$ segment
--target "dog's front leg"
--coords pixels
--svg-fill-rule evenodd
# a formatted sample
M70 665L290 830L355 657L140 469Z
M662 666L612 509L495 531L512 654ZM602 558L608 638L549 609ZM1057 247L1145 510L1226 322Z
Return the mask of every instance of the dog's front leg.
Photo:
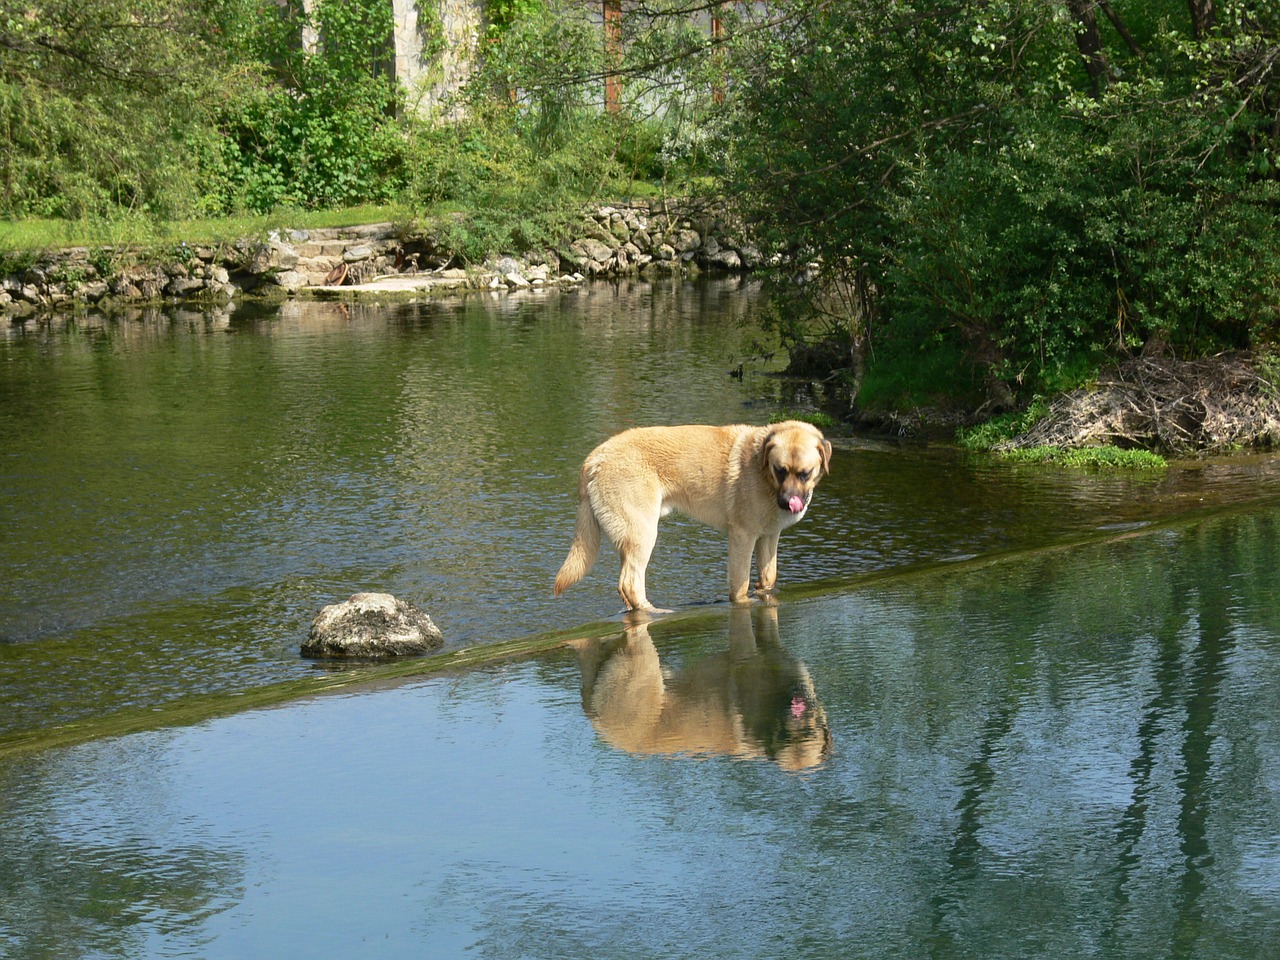
M738 604L750 602L749 588L752 552L755 542L749 532L735 528L730 528L729 535L728 569L729 583L729 593L731 602Z
M757 588L760 593L767 593L773 591L776 585L777 573L777 549L779 536L777 532L761 536L755 543L755 557L758 574Z

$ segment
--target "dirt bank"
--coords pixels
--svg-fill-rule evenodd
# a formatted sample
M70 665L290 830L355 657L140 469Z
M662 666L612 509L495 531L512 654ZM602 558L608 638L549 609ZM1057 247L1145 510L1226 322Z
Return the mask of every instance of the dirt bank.
M1173 456L1225 453L1247 448L1272 448L1280 446L1280 356L1236 352L1195 360L1180 360L1160 352L1126 360L1103 370L1095 383L1060 396L1050 403L1048 414L1021 435L1001 446L1006 449L1046 446L1073 448L1108 444L1124 448L1140 448Z

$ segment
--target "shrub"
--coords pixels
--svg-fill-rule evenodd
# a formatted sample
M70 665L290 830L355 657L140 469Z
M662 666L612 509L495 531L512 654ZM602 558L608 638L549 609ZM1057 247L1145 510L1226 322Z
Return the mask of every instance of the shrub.
M303 52L298 41L304 18L269 9L240 26L240 46L272 68L228 105L222 119L221 153L212 163L217 182L216 203L222 210L262 213L285 206L312 208L388 202L402 192L405 181L405 129L397 118L402 100L391 62L391 6L379 0L320 0L312 15L322 40L314 53Z
M623 120L604 114L588 99L593 86L588 81L598 67L594 28L589 22L532 5L492 38L482 67L461 94L464 120L415 129L410 144L410 198L420 209L443 206L466 212L442 220L442 240L471 260L498 250L557 247L565 238L568 223L580 216L583 204L613 189L625 176L617 155L629 128Z
M1274 104L1280 99L1280 75L1273 68L1280 28L1274 5L1245 5L1213 30L1197 30L1165 5L1136 1L1124 11L1134 29L1124 42L1108 33L1108 71L1090 75L1083 70L1078 26L1061 6L1030 4L943 4L926 17L914 3L847 5L781 0L777 29L746 35L737 50L730 186L772 250L792 272L816 263L815 288L838 289L855 277L872 296L845 317L846 355L866 358L863 388L908 398L951 384L943 367L976 369L994 401L1073 385L1106 358L1124 355L1155 339L1189 355L1265 342L1280 337L1280 181ZM818 336L841 326L815 311ZM954 381L964 394L974 381L963 375ZM810 332L797 325L792 340L802 341Z

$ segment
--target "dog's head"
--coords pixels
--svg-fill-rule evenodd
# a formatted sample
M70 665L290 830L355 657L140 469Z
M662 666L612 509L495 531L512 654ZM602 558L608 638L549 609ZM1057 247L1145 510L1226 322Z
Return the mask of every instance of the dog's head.
M770 426L762 446L762 466L776 490L776 501L778 508L798 518L805 512L817 482L829 472L832 446L815 426L799 421L787 421Z

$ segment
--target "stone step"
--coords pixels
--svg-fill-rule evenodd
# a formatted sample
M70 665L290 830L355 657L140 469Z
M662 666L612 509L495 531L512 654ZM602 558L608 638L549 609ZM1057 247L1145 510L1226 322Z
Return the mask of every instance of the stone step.
M290 244L301 258L320 258L360 260L389 253L396 249L396 245L384 239L351 238L353 239L309 240Z
M381 223L348 227L322 228L309 229L305 232L309 235L310 241L315 242L339 240L356 242L390 238L395 236L396 232L393 223Z
M301 258L318 258L325 257L339 260L348 247L356 245L365 241L355 240L348 241L338 240L325 240L317 241L312 240L296 244L293 246Z
M342 259L339 257L300 257L294 268L298 271L310 274L319 274L322 278Z

